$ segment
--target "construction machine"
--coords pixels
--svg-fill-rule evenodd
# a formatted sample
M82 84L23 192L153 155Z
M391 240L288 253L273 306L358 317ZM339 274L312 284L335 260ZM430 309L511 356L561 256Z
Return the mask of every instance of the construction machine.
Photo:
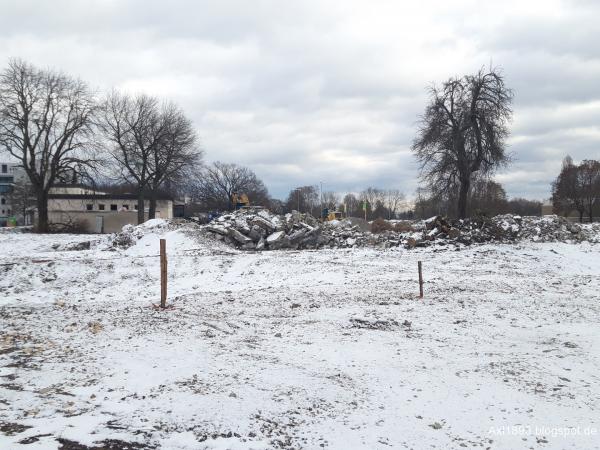
M327 208L322 209L322 214L321 216L323 221L343 220L343 212L339 211L331 211Z
M239 194L237 192L233 192L231 198L231 200L235 210L238 210L244 207L248 207L250 204L248 196L245 193Z

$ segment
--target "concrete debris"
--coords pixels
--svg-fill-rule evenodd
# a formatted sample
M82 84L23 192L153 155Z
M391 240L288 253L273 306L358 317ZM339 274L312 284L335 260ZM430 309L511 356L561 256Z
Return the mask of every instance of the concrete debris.
M402 247L409 249L420 247L453 245L457 247L486 242L513 242L523 240L538 242L600 242L600 224L579 225L557 216L525 217L514 215L502 215L491 218L481 217L459 220L449 220L439 215L426 220L397 223L391 220L389 226L379 226L376 233L365 231L365 227L356 224L356 219L346 219L322 223L310 215L294 211L283 216L276 215L265 209L238 210L221 216L210 224L204 226L204 230L214 238L244 250L264 250L369 247L383 248Z

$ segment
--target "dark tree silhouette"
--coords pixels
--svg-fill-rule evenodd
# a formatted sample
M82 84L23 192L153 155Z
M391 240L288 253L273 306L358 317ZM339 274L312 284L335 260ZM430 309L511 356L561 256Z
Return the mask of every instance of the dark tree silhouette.
M194 201L202 205L204 209L215 209L220 210L233 209L232 193L245 194L249 197L251 205L257 205L268 206L270 201L268 190L262 181L249 168L229 163L224 163L217 161L203 168L197 175L190 187Z
M574 164L569 155L563 161L562 168L560 173L552 185L552 196L553 208L555 213L568 215L573 209L578 212L580 222L583 222L584 215L587 213L591 223L593 220L593 215L597 202L600 202L600 161L590 160L585 160L578 165Z
M102 109L101 125L105 138L108 142L108 150L116 164L116 169L122 181L134 183L137 196L137 220L139 225L144 222L145 197L153 176L152 162L153 156L162 140L164 140L167 132L166 125L161 117L159 104L157 99L146 95L131 96L112 92L107 98Z
M421 120L417 135L412 147L421 165L421 176L434 193L442 193L452 186L460 186L457 204L457 215L462 218L466 217L468 195L473 175L477 173L482 176L491 174L499 167L508 163L509 157L504 144L509 133L508 124L512 116L511 104L513 95L511 90L505 86L504 79L498 70L492 69L488 71L480 70L477 74L447 80L440 89L434 86L430 90L430 101Z
M94 148L93 141L93 127L96 102L87 85L82 81L54 71L39 69L21 60L14 59L9 61L8 67L0 74L0 148L14 157L25 171L35 194L38 217L37 230L42 233L48 231L48 199L49 191L53 184L61 180L81 177L96 162L91 153Z
M167 184L179 182L188 169L200 163L202 154L197 147L197 136L191 122L176 105L169 103L161 104L157 98L144 95L132 96L112 92L104 102L100 123L105 138L108 142L109 152L116 164L117 175L120 180L134 185L137 196L137 207L138 223L143 223L145 219L145 199L149 199L148 219L155 218L157 193Z

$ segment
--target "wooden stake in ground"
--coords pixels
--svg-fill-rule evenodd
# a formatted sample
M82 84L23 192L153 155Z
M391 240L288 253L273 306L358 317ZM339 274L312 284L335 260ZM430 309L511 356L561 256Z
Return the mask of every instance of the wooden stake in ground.
M420 261L418 261L418 270L419 282L420 298L423 298L423 285L422 266L422 262Z
M166 243L166 239L160 239L160 263L161 285L161 307L164 308L166 307L167 290L167 266Z

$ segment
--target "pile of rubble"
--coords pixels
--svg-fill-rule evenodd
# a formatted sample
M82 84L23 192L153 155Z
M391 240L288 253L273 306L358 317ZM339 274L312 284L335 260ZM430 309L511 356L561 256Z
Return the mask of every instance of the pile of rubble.
M540 217L534 216L523 217L516 215L505 214L490 218L482 217L449 221L442 217L434 217L423 221L424 229L423 233L424 239L416 243L417 246L430 245L430 243L452 243L469 245L473 243L526 241L539 242L579 242L583 241L600 242L600 224L581 224L573 223L562 217L553 215Z
M265 209L243 209L220 217L204 227L205 231L218 240L245 250L308 249L325 248L373 247L386 248L402 246L409 248L436 245L454 245L458 246L489 242L512 242L524 240L539 242L578 242L586 240L592 242L600 242L600 224L582 225L570 222L558 216L530 217L522 217L514 215L503 215L490 218L485 217L450 221L440 216L421 221L415 221L408 227L409 231L398 231L398 227L391 227L377 233L368 232L346 220L321 223L310 215L294 211L283 216L275 215Z
M540 217L531 216L529 217L524 217L513 215L501 215L493 218L492 221L494 225L506 239L519 240L529 240L535 242L577 242L588 241L594 243L600 243L600 223L585 224L573 223L562 217L551 215Z
M246 250L255 250L291 248L316 248L324 244L321 238L321 228L317 220L309 215L295 212L282 216L273 215L266 209L245 209L221 216L205 227L206 231L210 233L217 239Z

